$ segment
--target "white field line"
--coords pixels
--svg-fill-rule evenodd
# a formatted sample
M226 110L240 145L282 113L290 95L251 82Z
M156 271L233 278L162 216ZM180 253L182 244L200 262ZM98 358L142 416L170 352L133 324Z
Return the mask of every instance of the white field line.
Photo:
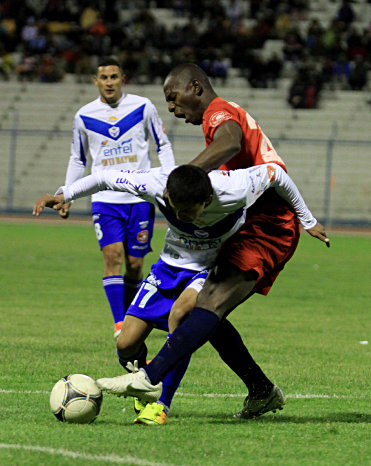
M290 399L360 399L369 398L369 395L354 396L331 394L303 394L298 393L294 394L286 394L286 397ZM237 398L246 397L246 393L234 394L222 394L212 393L196 394L180 392L176 392L176 396L186 397L190 397L221 398ZM4 389L0 389L0 393L9 394L37 394L48 395L51 393L48 391L34 390L22 390Z
M24 450L39 453L44 453L56 456L56 455L75 459L90 460L96 462L100 462L104 461L119 464L132 464L142 466L170 466L169 464L161 463L157 463L133 457L129 455L124 457L113 455L94 455L76 452L64 449L58 449L32 445L10 444L4 443L0 443L0 449Z

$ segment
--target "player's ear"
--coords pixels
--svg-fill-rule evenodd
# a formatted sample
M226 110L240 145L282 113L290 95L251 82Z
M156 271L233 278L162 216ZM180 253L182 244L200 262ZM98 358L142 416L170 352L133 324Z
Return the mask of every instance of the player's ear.
M169 193L167 188L165 187L164 191L163 192L163 199L166 201L164 202L168 202L169 197Z
M194 94L198 96L202 95L203 91L203 88L200 82L196 79L195 78L192 82L192 87Z

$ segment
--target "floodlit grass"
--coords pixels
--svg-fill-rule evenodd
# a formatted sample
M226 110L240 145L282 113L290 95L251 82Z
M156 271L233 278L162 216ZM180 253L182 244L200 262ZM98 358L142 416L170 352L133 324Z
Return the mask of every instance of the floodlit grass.
M296 255L280 276L268 297L256 296L232 313L231 320L240 330L247 345L268 376L283 388L289 399L284 411L251 421L238 421L231 415L241 408L245 392L243 384L219 359L210 345L206 345L195 354L187 374L173 403L171 414L166 425L152 428L133 424L132 400L105 395L101 413L93 425L72 425L59 423L49 411L48 395L54 383L68 373L84 372L94 378L121 374L116 356L112 320L101 283L102 261L91 226L82 224L41 222L36 219L31 223L0 223L1 253L1 293L0 454L0 465L84 465L88 464L169 465L370 465L370 346L359 343L370 339L370 237L335 235L330 250L304 233ZM157 259L165 229L157 228L153 246L155 251L147 257L146 268ZM165 340L165 334L155 330L148 340L151 355L155 354Z

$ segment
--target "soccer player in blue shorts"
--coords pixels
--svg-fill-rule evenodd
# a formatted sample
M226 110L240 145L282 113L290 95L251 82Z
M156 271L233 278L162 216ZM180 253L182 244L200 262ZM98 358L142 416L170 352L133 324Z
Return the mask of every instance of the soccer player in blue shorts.
M159 160L162 166L168 168L174 166L174 158L171 145L156 109L149 99L136 95L126 94L122 89L125 82L125 77L119 63L114 59L110 58L99 64L93 81L99 92L99 97L78 110L74 118L71 153L66 176L66 186L83 177L88 155L92 159L92 173L113 168L118 169L148 169L151 165L149 150L149 134L156 143ZM92 195L92 214L96 235L103 254L104 268L103 285L114 319L114 337L117 337L121 329L124 316L141 283L144 256L151 251L151 243L154 221L154 206L130 193L118 192L107 190ZM70 202L59 211L62 218L68 218ZM125 272L123 277L122 270L125 264Z
M127 311L117 343L119 362L126 369L135 370L146 365L147 359L147 349L145 341L150 332L155 328L169 332L168 320L170 312L174 305L182 307L182 311L190 310L194 307L198 293L201 289L208 274L207 270L200 271L176 267L169 265L160 258L157 263L152 266L151 272L145 279L132 303ZM189 364L190 358L186 358L164 378L161 396L157 402L147 403L135 398L134 408L138 414L134 422L139 424L160 425L165 423L170 410L172 400Z
M185 292L180 295L180 300L191 287L195 272L214 267L218 252L225 241L234 235L244 223L247 210L267 189L272 188L292 206L304 228L313 236L326 243L327 239L323 226L317 222L307 207L293 182L279 165L272 163L230 172L222 171L211 172L209 176L200 168L189 165L178 167L170 173L160 168L137 172L133 171L109 171L94 174L58 190L56 196L44 195L35 203L33 215L39 215L46 206L57 210L66 202L108 188L114 190L130 192L156 204L164 215L169 225L160 259L142 285L126 315L123 328L117 343L119 358L121 363L134 373L112 378L98 380L99 386L112 394L137 396L147 403L163 399L165 389L174 392L185 370L192 352L206 342L202 336L205 324L213 326L207 337L228 365L248 386L249 382L246 378L246 369L262 378L266 377L252 359L235 328L225 318L214 320L212 313L196 312L190 298L192 312L186 321L173 331L166 344L155 358L156 366L160 361L167 368L162 370L161 382L153 383L146 375L152 363L146 366L146 348L143 342L154 326L164 328L171 304L183 288ZM239 352L220 347L220 332L233 335L234 347L238 346ZM190 330L188 322L192 324L192 351L187 340L181 340L182 329ZM168 353L169 362L161 356L164 352ZM142 422L142 413L137 418L138 422ZM138 361L137 367L132 363Z

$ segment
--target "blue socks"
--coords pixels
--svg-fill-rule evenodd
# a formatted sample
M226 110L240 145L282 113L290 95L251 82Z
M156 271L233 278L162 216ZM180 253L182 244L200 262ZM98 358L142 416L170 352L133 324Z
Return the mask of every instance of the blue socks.
M103 284L106 295L109 302L115 323L123 321L125 312L124 307L124 278L120 275L116 276L103 277Z
M175 393L181 382L188 367L191 358L191 354L177 363L175 367L167 374L163 381L163 385L162 392L161 396L158 402L164 405L167 410L167 415L168 413ZM169 333L169 338L171 335Z
M143 281L135 281L120 275L115 276L103 277L103 284L106 295L109 302L115 323L123 321L126 311L134 298L142 282Z
M202 308L196 307L193 310L187 320L178 327L175 330L157 355L150 364L144 368L152 384L156 385L163 380L170 371L187 356L189 356L206 342L211 336L219 324L219 319L217 315L212 312Z

